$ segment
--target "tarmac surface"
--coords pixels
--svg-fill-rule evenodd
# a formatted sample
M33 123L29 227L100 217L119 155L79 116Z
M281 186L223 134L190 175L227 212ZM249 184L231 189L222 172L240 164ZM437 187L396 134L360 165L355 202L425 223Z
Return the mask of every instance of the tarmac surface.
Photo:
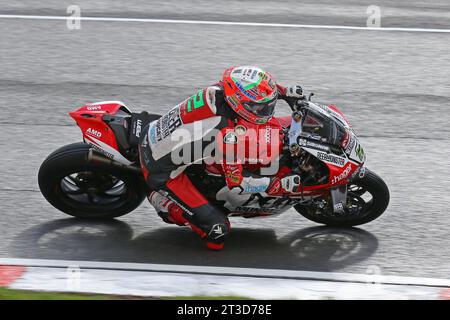
M450 125L449 103L450 95L450 34L378 31L293 29L264 27L82 21L80 30L68 30L65 21L0 19L0 157L0 257L160 263L365 273L377 269L383 274L448 278L450 273ZM81 134L67 113L88 102L120 99L135 111L163 112L199 89L218 80L226 66L252 64L264 67L282 84L301 84L307 92L315 91L317 101L334 103L342 109L361 138L367 157L367 167L379 174L391 189L391 203L381 218L359 228L344 230L318 227L293 211L273 218L248 220L232 218L233 230L223 252L210 252L190 230L164 224L146 202L133 213L112 222L84 222L70 218L49 205L40 193L37 184L38 168L47 155L60 146L81 140ZM227 5L205 1L170 0L157 2L137 1L115 4L111 1L78 1L84 16L128 17L365 26L369 2L344 1L338 5L326 0L305 2L233 1ZM436 0L424 4L419 1L396 1L395 7L388 1L378 1L382 14L381 27L440 28L450 29L450 3ZM19 3L0 1L0 14L65 15L69 1L28 1ZM281 102L277 114L286 114L289 108Z

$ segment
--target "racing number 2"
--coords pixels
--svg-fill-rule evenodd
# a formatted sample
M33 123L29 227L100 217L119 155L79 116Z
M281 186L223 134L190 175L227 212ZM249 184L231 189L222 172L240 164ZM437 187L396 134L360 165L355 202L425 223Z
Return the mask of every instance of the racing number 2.
M195 95L189 98L187 104L187 112L191 112L192 110L192 102L193 104L194 110L203 106L204 106L203 94L203 90L201 91L200 91Z

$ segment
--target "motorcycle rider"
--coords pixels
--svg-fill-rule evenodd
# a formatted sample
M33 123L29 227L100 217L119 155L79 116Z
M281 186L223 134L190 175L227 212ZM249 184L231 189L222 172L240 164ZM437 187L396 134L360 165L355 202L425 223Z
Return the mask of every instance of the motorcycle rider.
M233 129L239 117L253 124L263 125L273 117L276 102L280 98L291 104L302 97L302 88L298 85L286 88L276 83L272 76L261 68L253 66L240 66L226 69L221 81L200 91L173 108L156 121L151 122L140 139L139 150L143 174L151 191L148 198L160 217L166 222L181 225L188 225L206 241L208 248L216 250L222 249L225 237L230 232L230 223L225 213L209 202L193 184L184 172L185 167L203 160L203 152L199 156L193 152L189 162L175 163L173 155L181 150L194 150L193 145L200 140L203 151L207 146L210 138L208 135L212 129L220 130ZM259 178L245 172L241 163L222 162L222 166L229 189L244 185L268 185L266 192L292 191L300 182L299 177L294 175L283 178ZM173 137L180 134L181 131L185 142L181 145ZM200 139L196 133L199 125L209 129L202 131ZM225 136L222 140L227 144Z

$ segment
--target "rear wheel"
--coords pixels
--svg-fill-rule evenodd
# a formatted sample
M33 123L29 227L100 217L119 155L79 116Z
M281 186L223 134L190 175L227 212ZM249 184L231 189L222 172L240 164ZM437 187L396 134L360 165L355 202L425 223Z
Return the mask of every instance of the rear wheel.
M347 227L359 225L367 223L379 217L386 209L389 203L390 196L388 188L384 181L377 175L366 168L366 172L362 178L357 177L354 181L349 183L347 195L347 207L343 213L334 213L331 207L329 199L316 199L314 205L298 205L294 208L303 216L312 221L330 226L341 227Z
M87 156L91 146L84 143L75 143L63 147L52 153L41 165L38 176L39 187L46 200L56 208L69 215L81 218L108 219L124 215L132 211L140 205L145 198L145 192L139 177L121 169L88 163Z

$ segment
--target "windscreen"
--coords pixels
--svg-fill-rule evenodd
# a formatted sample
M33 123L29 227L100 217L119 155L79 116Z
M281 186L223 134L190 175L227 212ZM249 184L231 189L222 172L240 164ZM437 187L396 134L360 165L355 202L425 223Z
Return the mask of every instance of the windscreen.
M338 146L341 146L342 142L346 138L348 134L346 128L340 121L336 119L323 109L320 107L310 103L310 107L306 109L305 114L302 121L302 132L320 136L324 142Z

